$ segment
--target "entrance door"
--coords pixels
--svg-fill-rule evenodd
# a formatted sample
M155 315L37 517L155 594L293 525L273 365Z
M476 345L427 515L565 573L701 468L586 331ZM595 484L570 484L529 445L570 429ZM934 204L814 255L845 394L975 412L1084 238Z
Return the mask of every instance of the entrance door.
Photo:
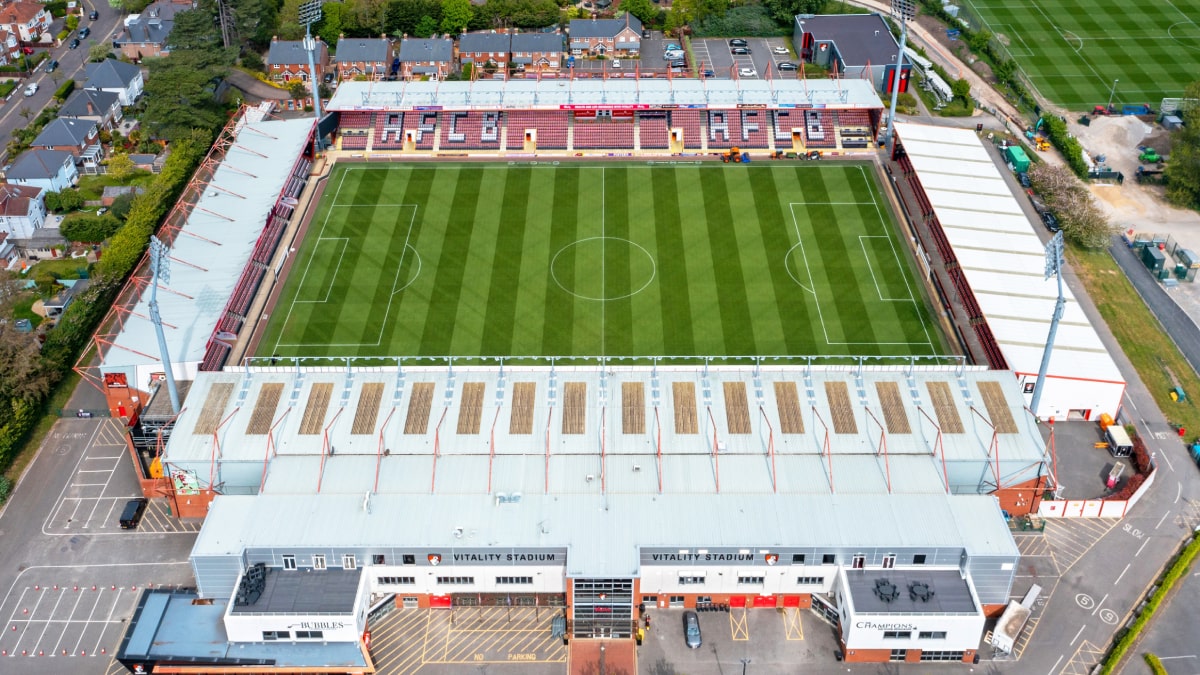
M588 638L597 637L626 639L632 637L633 623L633 579L573 579L573 603L572 612L574 637Z

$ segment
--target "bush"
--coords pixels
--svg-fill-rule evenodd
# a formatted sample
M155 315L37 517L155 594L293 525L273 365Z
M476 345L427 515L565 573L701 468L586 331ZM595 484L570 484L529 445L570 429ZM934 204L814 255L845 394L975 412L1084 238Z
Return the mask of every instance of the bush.
M0 98L6 97L16 89L17 85L16 81L12 80L8 80L0 84Z
M70 32L67 30L63 30L56 34L57 40L61 42L69 36Z
M65 20L65 28L69 31L73 31L77 29L79 25L80 21L80 16L76 14L72 14L67 16Z
M1154 675L1168 675L1168 672L1162 664L1161 660L1155 654L1147 653L1143 657L1147 665L1151 670Z
M67 97L73 90L76 84L73 79L68 79L59 86L54 95L54 98L64 102Z
M42 7L55 18L61 18L66 14L67 6L66 0L54 0L56 1L45 3Z
M1077 139L1069 134L1064 120L1059 117L1050 115L1042 119L1044 129L1048 138L1064 157L1068 165L1077 176L1082 179L1087 177L1088 169L1082 155L1082 147Z
M70 241L88 243L99 243L111 237L121 227L121 222L116 218L107 214L103 216L82 216L65 220L60 227L61 234Z
M754 3L731 8L723 15L711 15L704 18L694 26L696 37L720 37L732 35L765 37L776 36L788 36L792 35L790 27L782 27L776 23L767 8Z
M45 198L46 210L58 212L67 212L76 210L82 207L84 203L84 199L79 191L75 189L67 188L59 192L48 192Z
M0 475L0 505L4 504L10 495L12 490L12 481L5 476Z

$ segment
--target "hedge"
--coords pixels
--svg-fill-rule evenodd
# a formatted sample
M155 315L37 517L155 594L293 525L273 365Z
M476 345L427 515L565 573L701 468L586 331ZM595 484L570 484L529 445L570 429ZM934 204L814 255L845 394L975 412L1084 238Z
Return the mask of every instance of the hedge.
M1168 675L1168 672L1162 664L1161 660L1155 655L1151 653L1146 653L1143 657L1147 665L1151 670L1154 675Z
M1071 170L1081 179L1087 179L1088 169L1082 155L1082 147L1077 139L1069 134L1065 121L1058 116L1044 116L1042 121L1046 134L1050 141L1064 157Z
M74 80L70 79L63 82L63 84L59 86L54 95L54 97L62 101L66 99L68 95L72 92L76 84Z
M1141 612L1133 622L1129 629L1119 638L1105 660L1099 675L1109 675L1117 671L1125 656L1137 641L1148 624L1153 618L1166 597L1186 574L1200 552L1200 537L1194 537L1185 547L1168 570Z
M16 82L12 80L8 80L0 84L0 98L8 96L17 86Z

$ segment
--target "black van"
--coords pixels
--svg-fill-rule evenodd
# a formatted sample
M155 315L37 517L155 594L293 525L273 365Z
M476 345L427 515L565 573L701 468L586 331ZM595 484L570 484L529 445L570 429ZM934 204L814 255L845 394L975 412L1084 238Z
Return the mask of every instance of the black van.
M147 498L136 498L128 501L125 506L120 517L119 524L122 529L136 529L148 504Z

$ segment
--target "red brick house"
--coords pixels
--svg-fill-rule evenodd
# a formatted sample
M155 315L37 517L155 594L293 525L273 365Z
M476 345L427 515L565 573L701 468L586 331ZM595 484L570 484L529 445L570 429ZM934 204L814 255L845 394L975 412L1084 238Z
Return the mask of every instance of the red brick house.
M482 69L488 67L489 62L496 69L503 70L509 62L511 36L506 32L490 31L464 34L459 36L459 64L471 63L477 68Z
M379 81L385 78L392 59L393 51L391 42L384 37L378 38L346 38L340 35L333 58L338 81L352 80L360 76L366 76L368 80Z
M583 54L617 56L635 55L639 53L642 30L642 22L627 12L621 19L573 19L569 24L570 48L574 54Z
M21 42L28 43L37 41L49 28L52 19L50 14L41 3L33 2L26 0L16 0L0 8L0 29L16 35Z
M527 71L554 70L561 68L564 54L563 36L557 31L553 33L518 33L513 35L511 41L511 63Z
M297 79L307 82L314 76L319 80L323 77L329 65L329 51L325 43L317 38L316 49L313 57L316 73L309 73L308 54L301 41L281 41L277 37L272 40L268 54L267 61L269 76L274 81L284 83Z
M428 39L404 38L401 43L399 56L400 66L400 78L408 80L425 78L442 80L450 73L453 66L453 41L448 38L432 38Z

